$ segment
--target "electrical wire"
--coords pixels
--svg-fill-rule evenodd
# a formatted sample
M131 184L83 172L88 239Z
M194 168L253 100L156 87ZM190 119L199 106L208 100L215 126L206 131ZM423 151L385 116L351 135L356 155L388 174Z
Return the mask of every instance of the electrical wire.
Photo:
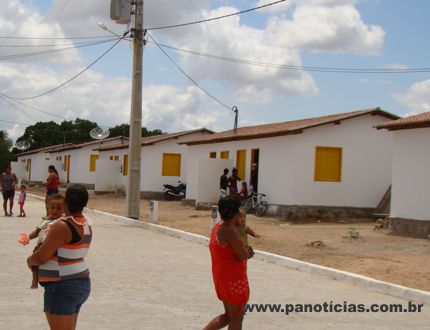
M79 46L65 47L60 49L56 49L46 50L36 52L32 52L13 54L8 55L0 56L0 61L18 58L28 57L42 55L56 53L69 50L73 50L79 48L83 48L91 46L98 45L111 42L119 39L117 38L112 38L108 40L89 43L83 44L77 45Z
M218 60L250 65L265 67L269 67L290 70L310 71L317 72L342 73L414 73L425 73L430 72L430 68L423 67L423 68L388 69L360 68L321 67L313 66L299 66L279 64L274 63L262 62L252 60L233 58L216 55L209 54L175 47L159 43L158 44L159 46L177 51ZM148 41L150 43L154 42Z
M0 119L0 122L2 122L15 125L27 126L31 126L31 124L28 124L20 123L12 121L4 120Z
M37 44L17 45L0 45L0 48L26 48L45 47L50 47L69 46L85 44L91 43L88 41L84 41L80 42L73 43L55 44ZM112 36L107 36L103 37L100 37L101 41L105 41L112 40Z
M155 40L148 32L147 34L155 44L176 67L182 73L196 86L211 98L216 102L222 106L232 111L232 108L228 106L217 98L204 88L201 86L190 76L169 56L165 51Z
M8 39L27 40L66 40L85 39L105 38L107 38L110 36L97 36L77 37L19 37L13 36L15 37L5 36L0 36L0 39Z
M0 94L0 95L9 99L18 100L26 100L38 98L51 93L59 89L78 77L88 70L101 59L107 54L122 40L123 40L123 37L122 37L110 47L101 55L89 65L84 69L66 81L56 87L49 90L43 93L29 97L14 97L1 93Z
M157 30L175 28L193 25L208 22L217 20L242 14L257 10L274 5L287 1L285 0L279 0L267 4L252 8L234 13L224 15L207 19L200 20L191 22L172 25L167 26L153 27L143 28L146 30Z

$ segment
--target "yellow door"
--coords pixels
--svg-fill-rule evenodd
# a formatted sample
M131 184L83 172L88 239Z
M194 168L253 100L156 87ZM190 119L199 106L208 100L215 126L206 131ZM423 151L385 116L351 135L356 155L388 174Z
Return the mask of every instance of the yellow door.
M69 183L70 181L70 155L65 155L64 158L64 169L66 172L66 182Z
M238 175L241 179L242 181L245 177L245 173L246 155L246 150L237 150L236 161L236 167L238 171Z
M126 176L128 175L128 154L124 154L123 163L123 175Z
M31 159L27 159L27 164L26 168L27 166L28 177L28 181L32 180L31 179Z

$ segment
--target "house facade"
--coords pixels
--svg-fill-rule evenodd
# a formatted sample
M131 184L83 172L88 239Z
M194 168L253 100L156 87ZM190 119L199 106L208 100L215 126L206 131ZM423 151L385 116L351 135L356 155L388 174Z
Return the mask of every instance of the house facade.
M57 169L61 183L77 183L85 185L88 189L93 189L95 184L95 174L97 163L99 156L98 151L94 149L115 144L124 143L128 139L121 137L115 137L102 140L92 141L80 144L74 144L70 143L52 146L21 153L17 155L17 162L12 164L13 169L17 175L22 181L37 184L41 184L46 181L48 174L48 166L53 165Z
M430 158L430 112L426 112L421 114L400 119L375 126L379 130L387 130L393 135L394 143L392 167L391 173L392 177L390 215L391 225L393 232L426 238L430 235L430 205L429 201L430 191L430 174L429 170Z
M229 131L214 134L198 140L188 141L188 174L187 199L199 203L214 203L218 197L218 184L222 171L219 167L230 164L238 169L239 177L249 183L251 164L258 163L258 191L267 194L266 199L270 205L269 213L287 218L302 217L364 217L371 216L374 209L391 183L392 136L386 132L376 131L372 126L398 117L376 108L353 112L281 123L239 128L236 133ZM212 178L212 184L205 189L211 191L212 200L203 200L199 191L199 181L208 177ZM213 166L209 165L213 159Z
M187 183L187 146L178 144L191 139L197 139L213 133L205 128L168 134L153 136L142 138L141 145L141 169L140 188L142 196L146 198L159 198L163 190L163 184L177 185L179 181ZM96 192L121 191L125 191L128 183L129 164L128 157L128 143L121 145L115 145L98 149L100 157L96 174Z

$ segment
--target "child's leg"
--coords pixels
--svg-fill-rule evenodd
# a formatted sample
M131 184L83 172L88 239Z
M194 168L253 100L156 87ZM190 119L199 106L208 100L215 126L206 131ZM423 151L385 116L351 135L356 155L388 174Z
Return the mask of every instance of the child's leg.
M38 287L38 268L37 266L33 266L32 269L32 281L31 288L33 289L37 289Z

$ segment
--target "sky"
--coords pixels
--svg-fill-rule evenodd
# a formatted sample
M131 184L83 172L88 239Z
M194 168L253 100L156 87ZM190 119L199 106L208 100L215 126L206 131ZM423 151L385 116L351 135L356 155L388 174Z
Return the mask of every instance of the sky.
M236 12L267 4L275 0L144 0L144 26L150 32L143 56L142 125L150 129L160 129L169 133L204 127L216 131L232 129L234 121L232 107L239 108L239 126L245 126L286 121L377 107L400 116L430 111L430 44L427 39L430 31L430 0L288 0L262 9L226 18L188 26L166 29L153 28L202 20ZM122 35L127 27L110 19L110 0L81 1L75 0L0 0L0 129L7 130L10 138L15 139L22 135L26 126L42 121L73 120L77 117L97 122L101 126L111 127L129 122L133 55L131 41L123 40L108 52L117 40L115 34ZM426 68L420 72L406 73L368 73L373 70L411 69ZM181 49L163 48L170 57L198 86L183 74L153 42ZM297 67L329 68L328 72L297 70ZM60 88L45 94L69 80L84 70L82 74ZM97 22L103 22L111 32L99 28ZM337 69L348 69L357 73L333 72ZM89 68L87 67L107 51L105 55Z

